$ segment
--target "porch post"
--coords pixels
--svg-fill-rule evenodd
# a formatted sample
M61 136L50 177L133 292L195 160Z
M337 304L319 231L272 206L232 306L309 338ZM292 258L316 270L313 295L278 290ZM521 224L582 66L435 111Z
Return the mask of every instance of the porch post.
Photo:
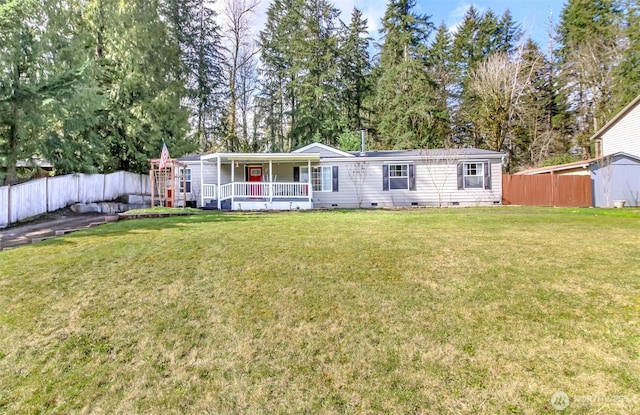
M150 171L151 191L151 208L155 207L155 194L156 190L154 185L155 179L155 167L153 163L152 162L152 167ZM10 219L9 217L8 223L11 224ZM10 192L11 188L8 188L9 193ZM8 204L9 208L10 204Z
M307 169L308 175L308 201L311 206L312 202L312 177L311 162L309 158L308 163L308 171Z
M233 210L234 201L235 193L235 176L234 161L230 159L231 177L231 184L232 188L231 197L231 210Z
M222 210L221 209L220 190L221 166L220 156L218 153L217 158L217 187L216 191L217 203L218 211Z
M204 207L204 164L201 155L200 160L200 194L201 196L200 207ZM186 196L185 199L186 201Z
M269 201L272 202L273 198L273 184L272 165L272 161L270 158L269 163Z

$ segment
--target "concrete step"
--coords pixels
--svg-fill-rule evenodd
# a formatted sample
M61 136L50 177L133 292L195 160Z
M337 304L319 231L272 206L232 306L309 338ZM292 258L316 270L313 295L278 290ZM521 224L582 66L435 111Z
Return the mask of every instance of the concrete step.
M150 206L151 204L151 196L149 195L137 195L133 194L131 195L127 195L123 196L120 198L122 202L126 204Z
M86 203L78 203L71 205L71 209L73 212L85 214L86 213L96 213L109 214L111 215L128 211L129 210L146 208L150 207L150 200L149 203L144 204L142 203L138 204L114 202Z
M36 243L41 242L48 239L54 238L56 236L55 234L53 235L45 236L41 237L31 238L31 243Z

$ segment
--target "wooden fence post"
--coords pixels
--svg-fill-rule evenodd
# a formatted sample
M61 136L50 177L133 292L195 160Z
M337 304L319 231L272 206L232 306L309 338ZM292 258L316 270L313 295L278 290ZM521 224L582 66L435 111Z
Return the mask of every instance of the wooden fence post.
M11 184L8 184L7 189L7 221L8 225L11 225L12 221L11 220Z
M45 212L48 213L49 211L49 197L48 199L49 191L49 184L48 179L49 178L45 177Z

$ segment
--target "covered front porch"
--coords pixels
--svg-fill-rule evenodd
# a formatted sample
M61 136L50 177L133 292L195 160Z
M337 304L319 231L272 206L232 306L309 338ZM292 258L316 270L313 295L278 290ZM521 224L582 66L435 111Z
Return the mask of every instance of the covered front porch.
M310 173L312 164L319 161L319 154L267 153L263 154L247 153L228 153L224 154L214 154L202 156L200 160L201 166L200 203L202 207L223 210L301 210L313 208L313 193ZM301 175L301 171L307 172Z

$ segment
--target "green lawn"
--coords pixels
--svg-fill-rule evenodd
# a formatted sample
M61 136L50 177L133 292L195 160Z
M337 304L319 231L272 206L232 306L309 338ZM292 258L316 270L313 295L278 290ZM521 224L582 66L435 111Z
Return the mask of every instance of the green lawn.
M274 413L515 414L640 414L640 210L492 208L398 211L346 211L216 214L122 221L0 254L0 413L138 413L177 414ZM556 412L550 397L560 390L570 397L570 407Z

